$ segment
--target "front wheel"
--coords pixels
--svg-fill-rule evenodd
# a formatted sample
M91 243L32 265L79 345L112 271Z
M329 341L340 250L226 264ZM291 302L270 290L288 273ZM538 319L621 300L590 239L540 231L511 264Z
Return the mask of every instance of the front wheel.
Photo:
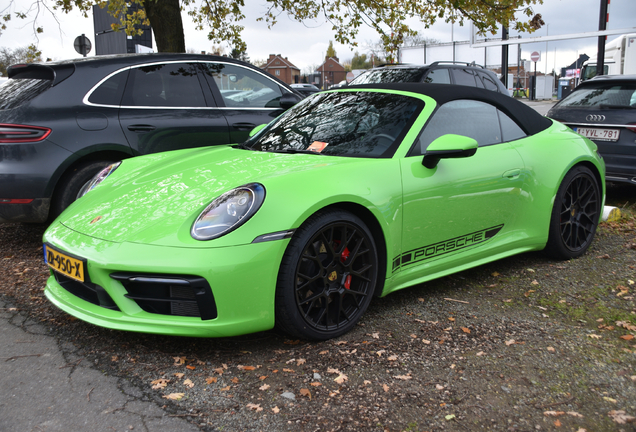
M296 232L289 244L282 261L276 288L276 326L294 336L309 339L324 340L340 336L353 328L369 305L378 280L378 255L373 236L362 220L350 213L339 209L333 209L317 213L307 220Z
M594 237L600 215L602 202L600 189L597 179L589 169L583 166L577 166L568 172L560 186L556 196L551 216L548 242L545 249L546 254L556 259L570 259L582 255L589 247Z

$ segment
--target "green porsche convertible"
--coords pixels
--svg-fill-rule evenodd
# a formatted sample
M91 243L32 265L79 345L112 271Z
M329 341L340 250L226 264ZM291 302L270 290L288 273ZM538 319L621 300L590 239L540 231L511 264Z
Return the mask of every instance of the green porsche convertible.
M267 125L255 129L247 143L175 151L134 158L107 167L80 191L81 197L54 222L44 235L44 257L51 270L45 293L55 305L78 318L107 328L162 334L207 337L239 335L278 327L296 337L319 340L337 337L356 326L372 298L521 252L543 250L552 258L569 259L584 254L593 240L605 200L604 164L594 143L509 97L490 91L460 86L406 83L351 87L310 96Z

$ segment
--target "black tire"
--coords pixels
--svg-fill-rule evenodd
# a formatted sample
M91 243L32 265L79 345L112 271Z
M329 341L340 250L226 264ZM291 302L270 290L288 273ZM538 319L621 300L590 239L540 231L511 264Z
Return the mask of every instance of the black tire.
M548 241L544 251L548 256L558 259L571 259L582 255L589 247L594 237L599 219L602 205L600 188L597 179L588 167L578 166L568 172L560 186L556 196L551 216Z
M77 196L82 187L94 177L99 172L104 168L113 163L112 161L92 161L82 163L74 167L63 175L56 188L48 218L51 220L58 216L72 203L77 199Z
M340 336L353 328L368 307L378 281L378 254L372 234L361 219L346 211L338 209L320 211L312 216L296 231L287 248L279 272L276 291L276 326L292 336L314 340L324 340Z

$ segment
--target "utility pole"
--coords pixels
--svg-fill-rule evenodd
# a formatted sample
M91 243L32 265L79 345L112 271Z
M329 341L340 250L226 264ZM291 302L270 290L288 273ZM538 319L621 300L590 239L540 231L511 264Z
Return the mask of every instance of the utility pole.
M596 69L596 75L604 75L604 66L605 44L606 36L599 36L598 39L597 62ZM608 18L608 8L609 0L600 0L599 30L600 31L606 30Z

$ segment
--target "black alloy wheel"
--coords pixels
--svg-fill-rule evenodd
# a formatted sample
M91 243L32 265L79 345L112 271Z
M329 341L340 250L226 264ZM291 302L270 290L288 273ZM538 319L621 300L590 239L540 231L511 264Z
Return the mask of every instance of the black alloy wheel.
M378 256L373 238L369 230L359 218L343 210L329 210L313 216L298 230L287 249L279 275L276 304L277 308L276 320L278 326L287 332L304 338L322 340L336 337L349 331L358 321L368 306L373 295L378 276Z
M568 259L580 256L588 249L594 237L601 212L601 193L597 179L589 169L583 166L577 166L570 171L563 180L556 197L552 214L549 239L545 250L550 256L561 259Z

